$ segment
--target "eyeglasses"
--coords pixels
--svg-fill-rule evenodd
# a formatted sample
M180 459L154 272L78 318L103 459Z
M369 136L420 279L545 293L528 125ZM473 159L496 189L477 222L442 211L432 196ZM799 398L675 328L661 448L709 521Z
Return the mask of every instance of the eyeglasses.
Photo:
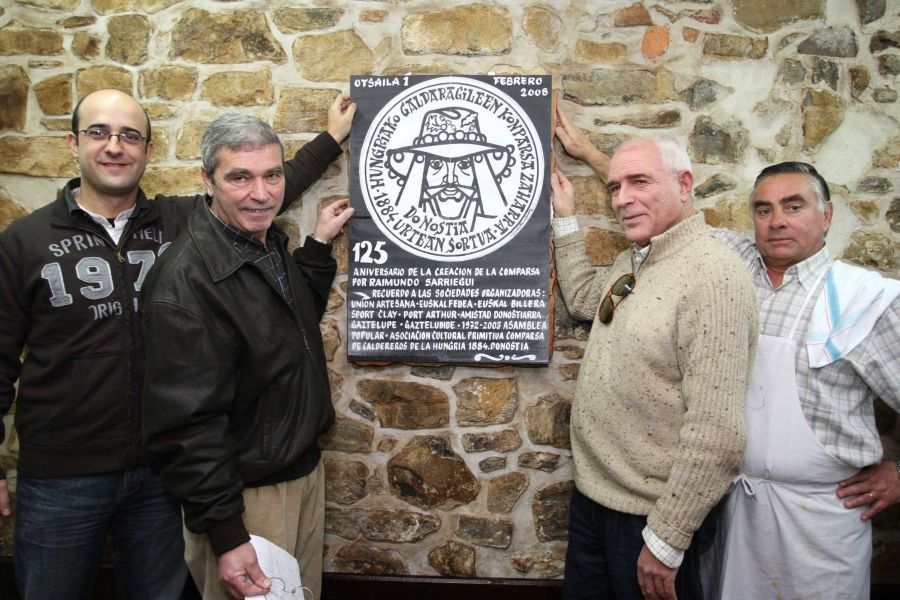
M123 131L117 134L98 128L89 128L78 131L84 133L93 141L106 143L112 137L117 137L120 143L136 146L148 139L135 131Z
M279 593L279 597L286 593L299 598L304 599L308 598L313 600L313 594L311 589L305 586L300 586L288 589L286 582L281 578L273 576L269 578L271 582L270 592ZM268 599L268 593L263 596Z
M636 283L636 279L633 273L627 273L618 278L612 285L601 302L598 309L598 318L602 324L607 324L612 321L615 309L634 288ZM613 301L612 296L618 296L622 298L618 303Z

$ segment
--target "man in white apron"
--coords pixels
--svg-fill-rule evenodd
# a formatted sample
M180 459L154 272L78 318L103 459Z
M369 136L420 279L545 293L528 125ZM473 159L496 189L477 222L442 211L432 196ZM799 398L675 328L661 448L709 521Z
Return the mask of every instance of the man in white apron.
M741 472L725 503L710 566L707 597L733 599L798 598L868 599L871 550L871 517L900 499L898 463L882 460L882 449L874 421L873 400L878 397L900 412L900 283L866 270L829 259L823 242L833 214L827 184L811 165L791 161L768 167L757 178L750 200L755 229L755 244L731 232L717 232L744 259L759 294L761 334L746 404L748 443Z

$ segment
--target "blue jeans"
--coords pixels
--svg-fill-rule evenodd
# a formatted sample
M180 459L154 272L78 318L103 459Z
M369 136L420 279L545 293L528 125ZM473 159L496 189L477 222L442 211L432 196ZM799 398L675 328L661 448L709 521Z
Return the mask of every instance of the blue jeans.
M647 521L646 516L634 515L618 512L596 503L575 489L572 496L570 510L569 535L565 567L563 600L613 599L620 600L642 600L643 596L638 585L637 574L637 561L644 544L642 533ZM699 555L697 538L706 539L709 535L706 528L712 526L713 519L707 519L695 536L695 541L687 551L675 581L676 594L679 600L702 600L699 572Z
M22 600L82 599L88 596L98 569L107 535L111 535L115 553L115 570L119 595L124 599L157 600L176 600L181 597L187 574L184 561L181 513L177 501L165 492L157 475L146 466L96 475L46 478L18 477L14 542L14 569Z

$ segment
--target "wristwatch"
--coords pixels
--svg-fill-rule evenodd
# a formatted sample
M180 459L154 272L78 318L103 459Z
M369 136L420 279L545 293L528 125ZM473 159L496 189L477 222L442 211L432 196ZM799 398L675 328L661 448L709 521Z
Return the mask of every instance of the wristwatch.
M309 234L310 237L315 241L323 245L330 245L330 242L324 240L318 237L314 234Z

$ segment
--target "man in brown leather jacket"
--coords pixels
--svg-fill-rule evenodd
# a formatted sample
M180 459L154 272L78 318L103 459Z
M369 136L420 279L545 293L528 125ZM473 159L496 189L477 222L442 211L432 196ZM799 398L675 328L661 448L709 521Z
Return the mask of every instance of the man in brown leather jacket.
M201 206L189 219L187 232L172 245L148 277L144 287L144 326L147 354L147 373L144 398L144 433L151 459L160 465L164 486L182 502L185 518L186 561L204 598L242 598L266 593L271 583L260 569L248 534L262 536L293 554L300 563L303 584L319 598L324 530L324 477L316 438L330 426L334 418L319 322L325 308L336 265L330 254L330 243L353 213L345 199L322 209L314 231L292 256L287 250L287 236L272 223L282 203L285 183L281 142L271 127L256 117L226 113L212 122L200 143L208 208Z

